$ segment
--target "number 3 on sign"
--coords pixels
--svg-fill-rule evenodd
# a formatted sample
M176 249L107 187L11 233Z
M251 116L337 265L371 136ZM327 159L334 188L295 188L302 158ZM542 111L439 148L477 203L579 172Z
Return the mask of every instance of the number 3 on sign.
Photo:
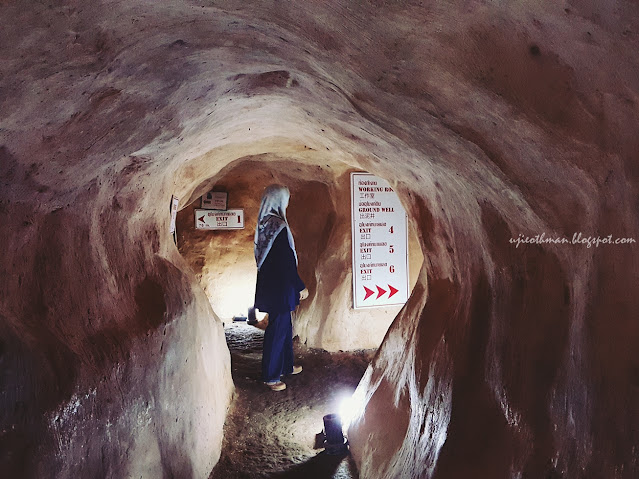
M395 266L393 265L392 264L389 268L390 273L394 273L395 271Z

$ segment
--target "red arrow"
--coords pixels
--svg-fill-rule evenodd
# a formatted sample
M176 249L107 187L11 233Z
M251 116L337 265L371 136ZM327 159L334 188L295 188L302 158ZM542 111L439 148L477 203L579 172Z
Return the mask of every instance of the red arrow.
M386 293L386 290L382 289L381 287L377 286L378 292L377 299L379 299L382 295Z
M198 217L199 221L204 222L204 216L201 216L199 219Z
M365 286L363 286L366 292L366 294L364 300L365 300L374 293L374 291L370 289Z
M388 285L388 286L390 290L389 298L393 296L394 294L398 292L398 289L395 288L390 285Z

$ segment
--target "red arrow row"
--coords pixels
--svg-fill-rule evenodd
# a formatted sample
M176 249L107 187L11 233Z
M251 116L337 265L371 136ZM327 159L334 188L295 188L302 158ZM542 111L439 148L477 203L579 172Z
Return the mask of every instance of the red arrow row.
M375 294L375 292L364 285L363 287L365 290L365 295L364 300L368 299L371 295ZM378 291L376 299L378 299L387 292L386 291L386 290L377 285L376 286L376 287ZM396 294L399 290L390 285L388 285L389 291L389 298Z

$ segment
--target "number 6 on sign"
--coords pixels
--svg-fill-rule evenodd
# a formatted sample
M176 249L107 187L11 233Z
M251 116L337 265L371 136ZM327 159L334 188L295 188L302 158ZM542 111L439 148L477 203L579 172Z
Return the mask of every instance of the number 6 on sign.
M395 271L395 266L393 265L392 264L389 268L390 273L394 273Z

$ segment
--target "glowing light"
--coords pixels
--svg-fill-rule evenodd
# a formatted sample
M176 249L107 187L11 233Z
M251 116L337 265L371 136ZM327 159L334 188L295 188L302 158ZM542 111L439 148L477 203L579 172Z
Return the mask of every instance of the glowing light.
M357 418L361 415L362 404L358 402L356 396L352 394L344 394L339 402L338 413L340 417L344 431L348 431L347 430L353 420Z

